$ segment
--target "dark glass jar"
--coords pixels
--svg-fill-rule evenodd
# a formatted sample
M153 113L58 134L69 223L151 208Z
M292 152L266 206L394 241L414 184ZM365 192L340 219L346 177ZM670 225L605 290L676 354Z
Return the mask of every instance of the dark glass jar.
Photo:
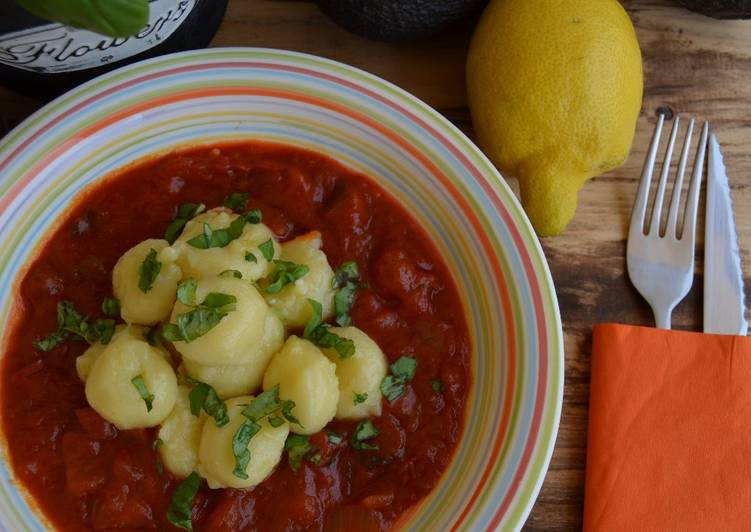
M150 0L149 22L137 35L126 38L114 38L40 19L25 11L12 0L0 0L0 84L24 94L44 98L51 98L91 78L129 63L168 53L206 47L214 36L223 18L228 0Z

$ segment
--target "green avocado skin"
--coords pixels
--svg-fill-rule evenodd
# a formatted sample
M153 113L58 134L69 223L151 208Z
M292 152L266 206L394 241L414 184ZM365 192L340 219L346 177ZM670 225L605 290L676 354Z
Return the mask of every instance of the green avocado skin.
M681 4L690 9L711 17L721 19L746 19L751 18L751 0L680 0Z
M315 0L321 10L339 25L352 32L367 38L386 41L406 41L419 39L432 35L445 28L480 11L488 0Z

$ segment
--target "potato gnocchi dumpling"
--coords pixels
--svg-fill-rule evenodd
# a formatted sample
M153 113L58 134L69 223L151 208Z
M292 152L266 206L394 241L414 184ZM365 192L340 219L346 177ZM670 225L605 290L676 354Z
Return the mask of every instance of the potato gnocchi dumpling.
M166 240L150 239L138 244L124 253L115 265L112 275L114 295L120 300L121 314L124 321L135 324L152 325L167 318L175 301L177 285L182 275L181 269L164 250L169 246ZM158 273L149 289L145 293L139 285L141 278L139 269L151 250L156 251L156 260L160 264Z
M327 260L326 256L321 249L321 236L319 232L313 231L281 245L281 260L287 261L308 266L310 270L304 276L283 288L276 294L263 293L269 305L279 316L286 326L292 328L305 326L312 314L310 306L307 299L314 299L322 304L322 319L328 319L333 313L333 299L336 291L331 287L334 273ZM269 274L273 274L273 266Z
M173 344L184 358L203 365L212 366L248 364L254 362L259 346L263 343L269 309L257 289L247 281L234 278L215 277L197 280L196 299L197 304L203 302L207 295L213 292L235 296L236 300L235 309L222 318L218 324L199 337L189 342L178 341ZM192 309L178 300L174 307L170 321L175 324L177 315L188 313Z
M194 379L211 385L216 391L220 398L224 399L253 392L261 386L264 373L274 353L280 349L284 343L285 329L278 317L271 312L267 312L264 334L262 340L254 349L252 355L252 362L239 365L225 365L207 366L185 358L183 362L187 375Z
M358 328L351 326L342 328L336 327L329 328L331 332L345 338L351 339L355 346L355 353L350 357L342 359L334 348L322 350L324 354L336 365L336 372L339 384L340 395L336 415L337 419L360 419L372 416L381 416L381 396L380 385L387 372L387 362L381 349L370 337ZM367 398L362 402L355 405L355 394L367 394Z
M177 379L172 367L157 348L152 347L144 340L136 338L129 334L123 334L106 345L91 367L86 381L85 392L88 402L101 416L121 429L143 428L156 426L169 415L175 404L177 393ZM149 394L154 395L150 412L133 379L140 376Z
M264 377L263 384L264 390L269 390L278 384L280 399L293 401L297 404L291 413L301 422L291 424L291 431L300 434L312 434L321 430L336 415L339 398L339 390L335 365L313 344L296 336L290 336L280 351L274 355Z
M258 247L271 240L274 252L274 257L278 257L280 252L279 244L275 241L271 230L262 223L245 225L239 238L233 240L223 247L203 249L190 245L188 241L203 234L205 223L213 230L228 228L239 216L224 208L216 208L199 215L187 223L181 235L174 243L170 252L182 269L184 278L192 277L198 279L215 276L227 270L234 270L240 272L244 280L253 281L265 276L269 272L270 263Z
M285 422L277 427L272 427L265 418L260 422L261 430L253 436L247 447L250 452L251 459L245 469L248 479L242 479L232 473L237 463L233 450L233 437L237 430L247 419L240 412L253 400L254 396L242 396L226 401L229 423L220 428L210 421L204 424L200 442L198 473L206 479L210 488L214 489L227 487L236 488L247 488L255 486L269 476L281 459L285 441L289 433L289 425Z
M191 413L189 398L190 388L179 385L177 397L173 410L162 423L158 435L161 442L158 449L162 462L169 471L176 476L182 478L186 477L196 469L198 461L198 451L203 427L206 417L203 413L198 418Z

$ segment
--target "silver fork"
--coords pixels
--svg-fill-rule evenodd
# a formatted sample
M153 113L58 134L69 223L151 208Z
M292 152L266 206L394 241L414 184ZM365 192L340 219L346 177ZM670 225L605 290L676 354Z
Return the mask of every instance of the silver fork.
M695 159L680 234L678 225L684 174L688 159L694 124L694 118L689 121L677 170L664 235L660 231L663 202L675 144L679 129L679 117L675 118L667 146L648 229L644 231L651 182L665 116L661 114L658 120L645 163L632 212L627 247L627 263L629 276L633 284L652 308L657 328L670 329L672 309L688 294L693 281L696 222L709 125L704 123Z

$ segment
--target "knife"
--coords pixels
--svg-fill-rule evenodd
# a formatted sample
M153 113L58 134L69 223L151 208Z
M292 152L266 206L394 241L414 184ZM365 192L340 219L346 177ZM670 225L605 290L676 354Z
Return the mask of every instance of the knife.
M704 273L704 332L710 333L746 335L748 326L745 316L744 287L738 243L728 179L719 144L713 133L710 139L708 159L708 174L706 204Z

